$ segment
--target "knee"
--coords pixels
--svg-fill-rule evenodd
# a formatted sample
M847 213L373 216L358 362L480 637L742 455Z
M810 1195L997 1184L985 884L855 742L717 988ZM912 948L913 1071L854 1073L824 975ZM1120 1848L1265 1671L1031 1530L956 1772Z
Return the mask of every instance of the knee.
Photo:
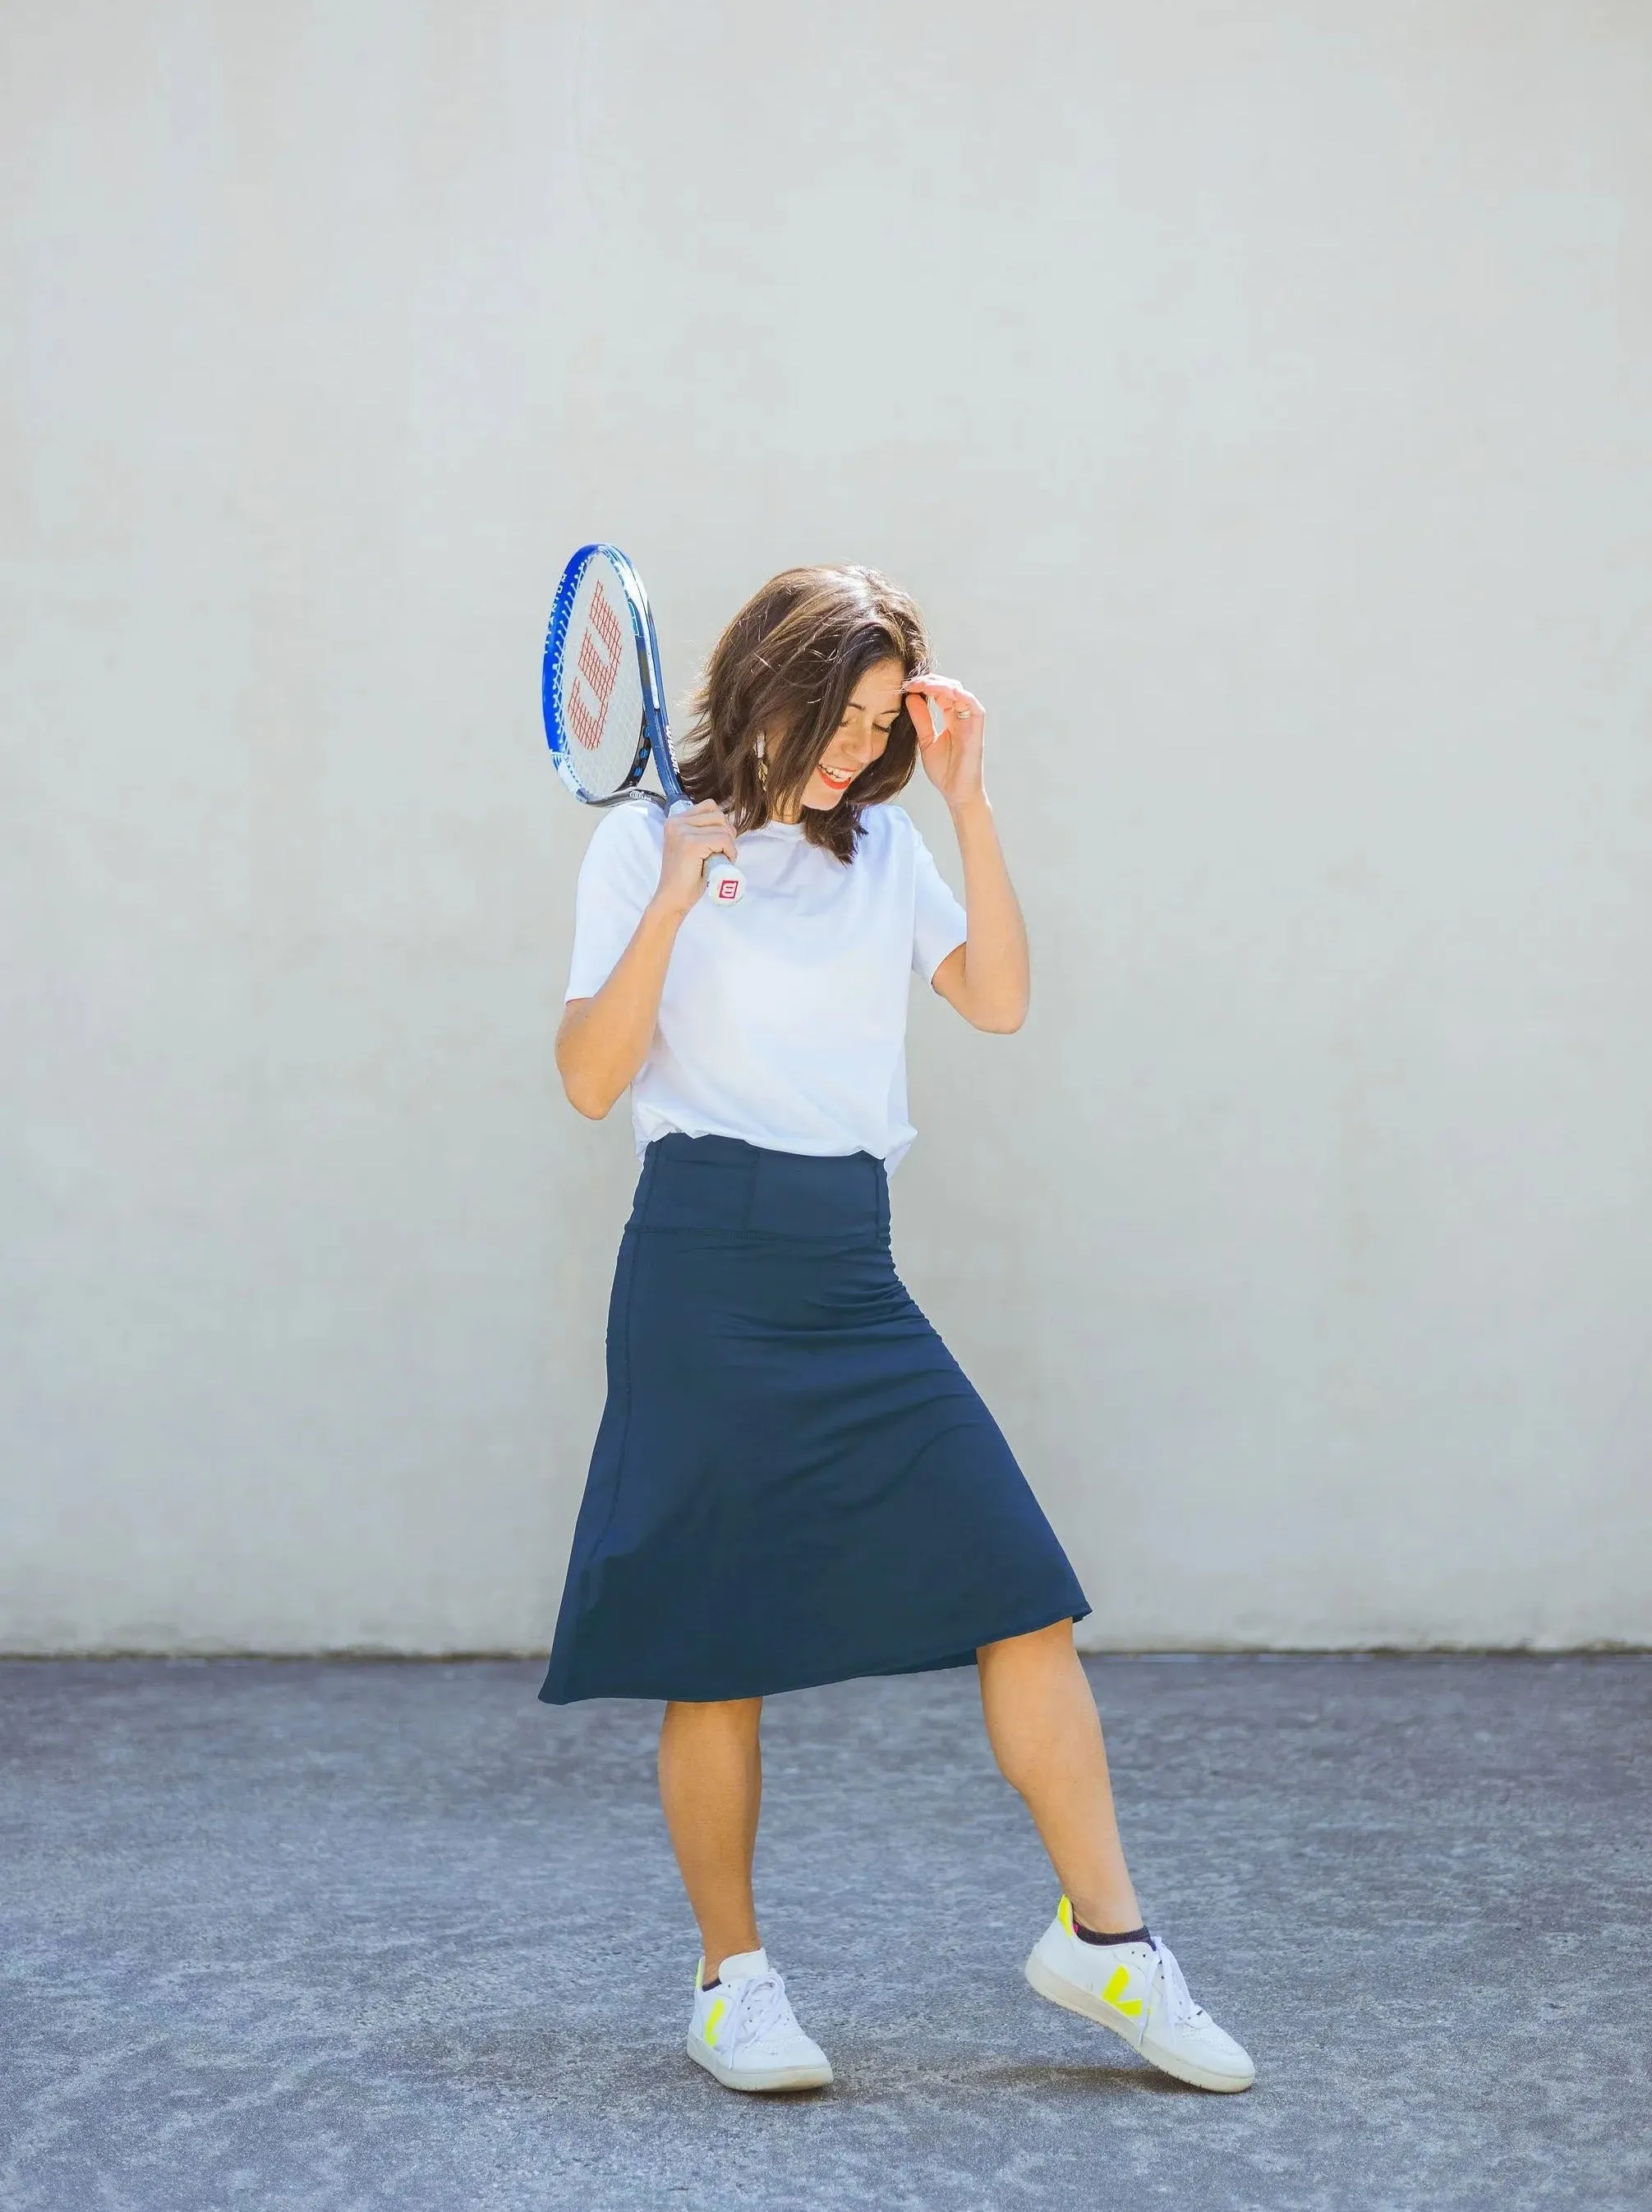
M1051 1664L1064 1665L1073 1650L1073 1620L1066 1617L1047 1626L980 1647L976 1657L984 1679L993 1671L1029 1667L1042 1668Z
M683 1731L747 1741L757 1736L762 1710L762 1698L703 1702L677 1700L667 1701L662 1726L672 1734Z

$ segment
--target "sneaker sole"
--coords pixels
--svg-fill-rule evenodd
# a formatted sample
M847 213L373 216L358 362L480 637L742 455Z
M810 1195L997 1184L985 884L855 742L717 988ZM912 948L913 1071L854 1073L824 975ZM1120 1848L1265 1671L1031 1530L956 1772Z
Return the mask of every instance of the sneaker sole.
M740 2093L772 2093L829 2087L835 2080L829 2063L823 2061L819 2066L801 2066L737 2072L730 2069L699 2039L690 2034L685 2041L686 2053L726 2088Z
M1242 2079L1213 2073L1177 2057L1157 2055L1153 2051L1134 2044L1127 2033L1108 2016L1098 1998L1054 1973L1035 1953L1026 1960L1025 1975L1031 1988L1044 1999L1109 2029L1156 2068L1191 2086L1218 2094L1242 2092L1249 2088L1255 2079L1254 2072Z

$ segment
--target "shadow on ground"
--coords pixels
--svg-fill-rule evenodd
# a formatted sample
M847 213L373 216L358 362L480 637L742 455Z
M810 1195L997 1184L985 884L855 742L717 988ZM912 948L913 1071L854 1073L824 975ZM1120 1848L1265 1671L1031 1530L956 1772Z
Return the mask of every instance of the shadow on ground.
M1179 2212L1444 2212L1652 2205L1648 1780L1652 1766L1652 1662L1639 1658L1093 1661L1139 1886L1202 2000L1253 2049L1260 2079L1244 2098L1202 2097L1142 2068L1114 2039L1035 1999L1019 1969L1055 1898L1024 1815L991 1770L969 1674L864 1682L776 1699L769 1708L760 1896L769 1947L840 2078L830 2093L775 2101L731 2097L682 2055L695 1944L652 1794L653 1708L607 1704L552 1711L534 1702L538 1669L509 1663L16 1662L0 1667L4 2027L0 2053L0 2202L8 2212L469 2211L759 2205L764 2212L1172 2206Z

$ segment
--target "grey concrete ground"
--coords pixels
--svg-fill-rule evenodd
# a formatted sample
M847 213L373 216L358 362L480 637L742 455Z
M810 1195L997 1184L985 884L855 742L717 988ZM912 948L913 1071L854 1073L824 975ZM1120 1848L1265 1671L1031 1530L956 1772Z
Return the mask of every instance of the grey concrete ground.
M1139 1885L1200 1996L1253 2048L1261 2076L1248 2097L1206 2098L1142 2069L1117 2040L1034 1999L1019 1972L1054 1893L1021 1810L989 1768L969 1675L848 1685L773 1703L760 1891L770 1947L840 2076L825 2095L766 2103L723 2093L681 2053L694 1945L651 1791L652 1709L607 1705L553 1712L532 1702L538 1669L512 1663L19 1662L0 1668L4 1929L0 2201L7 2212L180 2212L228 2206L479 2212L539 2207L985 2208L1552 2208L1652 2205L1647 1780L1652 1764L1652 1662L1628 1658L1093 1662Z

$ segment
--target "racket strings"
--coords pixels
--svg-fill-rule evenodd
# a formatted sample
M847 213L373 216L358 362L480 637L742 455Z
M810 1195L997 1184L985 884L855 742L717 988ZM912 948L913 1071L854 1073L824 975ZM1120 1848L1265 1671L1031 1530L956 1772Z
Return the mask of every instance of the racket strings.
M619 576L606 558L598 554L587 560L580 575L551 674L555 710L563 735L562 763L584 795L595 800L613 797L630 781L644 732L644 696L639 653L629 605Z

